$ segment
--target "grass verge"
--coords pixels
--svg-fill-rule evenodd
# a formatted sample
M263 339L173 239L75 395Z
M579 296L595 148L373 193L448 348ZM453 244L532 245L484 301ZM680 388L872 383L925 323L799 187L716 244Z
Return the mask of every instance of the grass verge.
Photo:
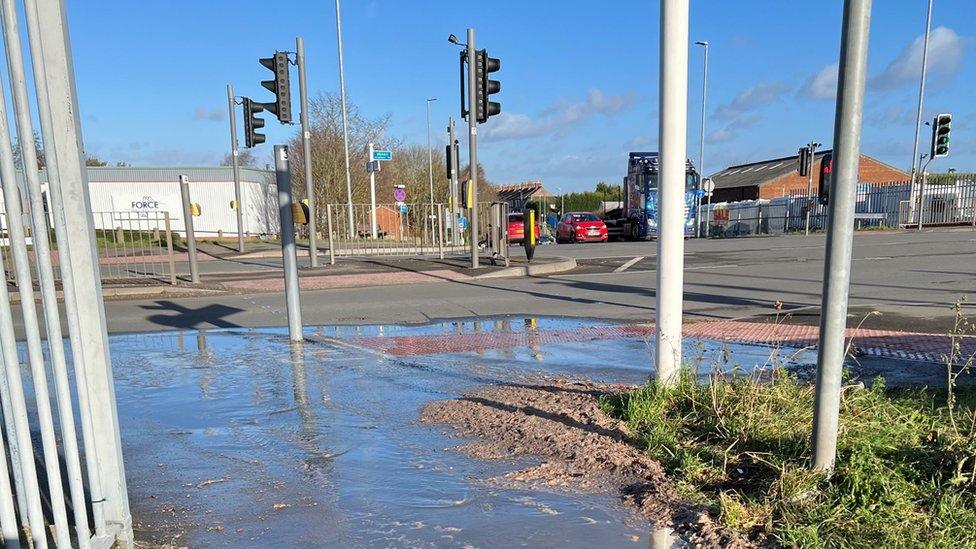
M623 394L603 397L602 405L607 413L628 423L637 443L661 462L688 498L708 504L723 524L758 541L766 540L787 546L812 547L889 546L976 547L976 436L976 389L956 389L952 409L946 405L946 391L888 390L880 379L868 390L853 385L843 390L837 464L832 477L809 471L809 460L814 388L781 371L766 383L750 378L727 379L714 376L707 385L699 384L694 374L686 371L675 386L665 388L653 382Z

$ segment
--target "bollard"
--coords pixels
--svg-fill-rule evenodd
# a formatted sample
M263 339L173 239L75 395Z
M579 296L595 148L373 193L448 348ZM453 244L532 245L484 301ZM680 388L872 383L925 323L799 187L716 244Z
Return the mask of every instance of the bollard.
M285 283L288 328L290 340L298 342L303 341L299 283L297 271L297 253L295 243L295 231L293 222L291 176L290 171L287 145L274 145L274 153L280 224L281 243Z
M333 232L332 215L332 204L327 204L326 206L329 249L330 261L331 266L335 264L335 245Z
M533 258L538 236L536 233L535 210L531 208L526 208L523 213L524 233L523 246L528 262L530 262Z
M117 226L119 227L116 227L116 233L115 238L116 244L124 244L124 240L125 241L123 228L121 226Z
M199 274L197 260L196 246L191 203L187 176L181 174L179 178L182 201L186 238L186 243L190 272L191 283L195 284L199 283Z

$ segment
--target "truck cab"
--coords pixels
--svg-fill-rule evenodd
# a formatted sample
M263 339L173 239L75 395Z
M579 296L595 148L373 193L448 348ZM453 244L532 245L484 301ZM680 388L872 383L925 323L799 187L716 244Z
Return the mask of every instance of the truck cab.
M629 154L627 175L623 180L623 206L606 212L603 219L611 238L634 240L644 240L657 237L658 231L659 209L658 179L659 171L659 156L657 152L633 152ZM700 177L689 160L686 164L684 228L686 237L694 236L697 215L698 199L702 192L700 188Z

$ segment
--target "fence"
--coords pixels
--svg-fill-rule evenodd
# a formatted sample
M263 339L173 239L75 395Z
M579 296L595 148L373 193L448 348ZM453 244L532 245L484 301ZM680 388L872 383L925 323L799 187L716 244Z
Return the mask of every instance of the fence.
M703 205L702 226L704 233L712 237L733 237L764 234L779 234L795 232L826 230L828 206L820 203L818 196L795 195L775 198ZM918 191L914 192L909 182L883 185L858 184L855 195L855 230L905 227L918 224ZM957 181L950 183L929 185L921 192L923 197L921 213L923 225L947 225L976 224L976 181Z
M106 281L137 282L161 282L176 283L176 274L172 220L167 211L114 211L92 213L92 217L101 278ZM31 231L29 215L25 211L22 215L22 226L27 234L28 254L32 269L36 270L34 238L46 238L54 267L54 278L60 281L60 260L53 232L50 228L42 234L35 234ZM5 267L5 277L8 283L16 283L15 270L16 266L10 244L7 213L0 213L0 249Z
M328 204L325 208L325 224L319 224L326 232L327 237L319 247L323 252L327 249L332 257L345 256L436 256L441 257L466 253L469 248L470 229L455 229L458 225L447 208L443 204L417 203L413 204L377 204L374 215L370 204L353 204L351 219L348 204ZM483 224L489 219L489 203L479 203L479 218ZM481 233L486 234L486 228Z

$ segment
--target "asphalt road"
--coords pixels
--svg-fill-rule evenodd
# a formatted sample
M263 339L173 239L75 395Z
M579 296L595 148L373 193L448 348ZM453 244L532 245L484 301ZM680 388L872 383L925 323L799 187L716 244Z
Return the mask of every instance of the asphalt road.
M624 242L618 243L543 246L536 252L541 256L572 256L581 266L575 271L554 276L313 291L302 293L303 315L305 324L419 323L455 318L504 315L554 315L632 321L652 321L655 313L656 242ZM966 229L922 232L863 232L855 237L849 325L857 325L868 312L876 309L883 315L870 317L863 326L914 331L943 332L952 324L952 303L968 294L976 301L976 231ZM775 315L774 302L781 301L791 323L818 323L825 238L821 235L750 238L686 242L685 317L694 320L752 318ZM157 331L162 329L285 325L283 294L257 294L106 302L106 315L110 332Z

